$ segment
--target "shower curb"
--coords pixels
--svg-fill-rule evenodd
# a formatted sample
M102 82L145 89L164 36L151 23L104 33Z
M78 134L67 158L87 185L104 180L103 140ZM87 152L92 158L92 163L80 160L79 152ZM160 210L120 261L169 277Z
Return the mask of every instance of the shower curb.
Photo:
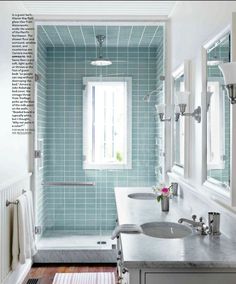
M33 262L36 263L95 263L108 263L106 264L112 263L116 263L117 259L116 260L117 254L117 250L113 249L107 250L76 250L72 249L68 250L59 250L55 249L53 250L39 250L37 254L33 257Z

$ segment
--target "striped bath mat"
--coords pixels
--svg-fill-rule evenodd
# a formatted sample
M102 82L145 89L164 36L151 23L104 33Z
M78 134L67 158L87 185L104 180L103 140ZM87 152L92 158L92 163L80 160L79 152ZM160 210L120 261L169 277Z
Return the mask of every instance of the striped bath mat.
M111 272L102 272L94 273L96 272L92 272L90 273L57 273L54 278L53 283L54 284L115 284L115 274Z

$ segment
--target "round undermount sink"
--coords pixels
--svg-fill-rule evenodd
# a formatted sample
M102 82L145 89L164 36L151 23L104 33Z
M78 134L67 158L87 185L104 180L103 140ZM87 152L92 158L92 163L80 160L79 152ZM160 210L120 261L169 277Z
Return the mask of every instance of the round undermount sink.
M128 195L129 198L143 200L152 200L156 199L156 195L152 193L132 193Z
M175 239L179 238L183 238L191 234L192 232L191 228L181 224L169 222L151 222L149 223L145 223L141 225L143 232L143 234L153 237L158 238Z

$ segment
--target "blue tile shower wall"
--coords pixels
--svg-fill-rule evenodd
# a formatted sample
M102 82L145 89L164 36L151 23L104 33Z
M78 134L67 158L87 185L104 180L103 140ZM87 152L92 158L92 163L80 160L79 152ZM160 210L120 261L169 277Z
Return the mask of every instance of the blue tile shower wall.
M91 66L89 61L96 56L96 48L60 47L47 47L47 120L45 150L45 157L46 169L44 174L47 181L93 181L97 185L93 187L44 187L46 216L45 225L48 230L75 230L81 234L96 234L100 230L104 232L112 230L115 226L116 214L116 209L114 195L114 186L151 186L156 183L155 168L156 164L155 141L157 129L155 119L155 102L149 104L142 99L147 92L156 89L158 60L156 48L106 48L106 57L121 61L101 69ZM82 121L83 115L82 78L88 76L132 76L132 170L83 170L82 164L83 160L83 152Z

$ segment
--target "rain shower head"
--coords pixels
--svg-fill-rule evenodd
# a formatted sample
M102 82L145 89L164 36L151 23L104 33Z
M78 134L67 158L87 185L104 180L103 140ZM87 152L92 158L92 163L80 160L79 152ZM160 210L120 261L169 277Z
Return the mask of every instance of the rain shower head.
M107 66L111 65L112 63L112 61L103 57L102 52L102 46L105 39L105 36L103 35L97 35L96 38L98 42L99 47L98 48L98 56L97 58L92 60L90 63L91 65L100 67Z

